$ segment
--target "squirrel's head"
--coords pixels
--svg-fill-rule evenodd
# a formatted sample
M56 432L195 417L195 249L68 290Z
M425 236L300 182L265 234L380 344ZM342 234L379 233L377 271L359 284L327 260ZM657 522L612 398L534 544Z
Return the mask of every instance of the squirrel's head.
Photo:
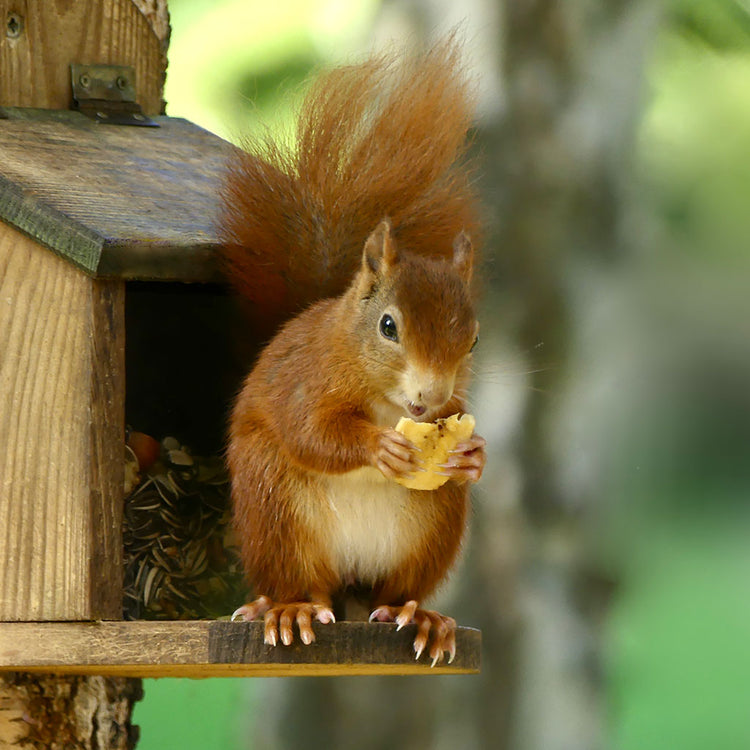
M365 242L361 267L352 288L359 298L359 317L356 326L368 372L384 390L386 399L406 415L418 420L432 420L440 408L467 385L471 353L477 340L478 327L471 294L473 251L469 237L462 231L454 239L451 258L439 259L418 256L397 248L389 220L383 220Z

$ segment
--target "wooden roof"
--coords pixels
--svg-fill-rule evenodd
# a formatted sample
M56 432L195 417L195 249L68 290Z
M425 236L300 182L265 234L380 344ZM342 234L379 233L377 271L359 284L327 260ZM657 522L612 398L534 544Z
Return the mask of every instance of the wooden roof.
M219 189L226 157L233 146L182 118L155 117L161 128L102 125L75 111L5 108L0 110L0 218L37 240L92 276L112 278L194 281L212 281L221 279L215 253L219 243L215 226Z

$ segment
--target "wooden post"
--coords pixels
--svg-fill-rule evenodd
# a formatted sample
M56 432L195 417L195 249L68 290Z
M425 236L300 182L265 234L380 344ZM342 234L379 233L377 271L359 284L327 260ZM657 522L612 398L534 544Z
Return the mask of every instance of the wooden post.
M0 448L0 550L0 621L113 619L121 617L121 504L116 502L123 489L122 443L124 432L124 284L94 280L17 231L6 226L0 234Z
M88 277L9 226L0 224L0 620L75 620L120 617L121 561L120 503L124 405L124 281L103 281ZM69 109L72 101L70 70L71 63L128 65L135 69L138 102L148 116L162 113L169 27L165 0L0 0L0 106ZM134 734L128 729L133 700L139 696L139 682L123 678L61 677L6 673L0 682L0 748L44 742L40 732L56 728L55 741L69 748L126 748L134 745Z

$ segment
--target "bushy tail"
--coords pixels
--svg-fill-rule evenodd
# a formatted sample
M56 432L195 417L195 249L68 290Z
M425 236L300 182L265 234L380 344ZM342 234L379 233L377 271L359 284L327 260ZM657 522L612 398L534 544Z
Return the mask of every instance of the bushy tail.
M277 324L318 298L338 295L345 289L359 265L365 239L384 217L389 217L399 246L424 255L451 257L453 237L463 229L475 238L478 232L478 213L466 157L467 135L474 108L473 90L462 67L458 45L452 36L425 53L412 56L380 55L360 64L338 68L320 75L312 84L300 108L293 147L286 149L268 139L251 145L230 163L224 190L221 222L228 272L238 291Z

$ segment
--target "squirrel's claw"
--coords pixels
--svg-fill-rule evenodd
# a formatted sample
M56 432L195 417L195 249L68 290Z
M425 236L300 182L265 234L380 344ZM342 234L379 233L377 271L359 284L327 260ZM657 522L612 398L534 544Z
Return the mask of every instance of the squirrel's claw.
M475 434L470 438L458 444L450 454L447 461L440 465L443 474L458 482L468 481L475 482L479 480L483 472L486 462L486 440L480 436Z
M313 643L316 639L312 626L313 619L323 624L334 623L336 619L331 608L326 604L311 602L298 602L294 603L278 603L264 615L264 642L269 645L277 645L278 637L285 646L291 645L294 639L293 625L296 623L300 636L300 640L306 645Z
M273 605L272 600L265 596L260 596L252 602L246 604L236 609L231 616L231 621L245 621L250 622L264 615Z
M373 465L377 468L389 479L396 479L410 476L421 468L415 457L415 447L412 442L394 429L383 430L380 436L373 457Z
M335 615L327 603L313 602L278 603L262 595L252 602L244 605L236 610L231 617L232 621L242 620L250 621L264 617L264 643L271 646L276 646L280 640L284 645L291 645L294 639L293 624L297 625L301 640L306 646L315 641L315 634L312 628L313 619L323 624L335 623Z
M370 616L370 621L389 622L394 622L398 624L398 631L406 624L417 624L417 633L413 645L417 661L426 648L432 634L432 643L429 649L429 655L432 667L441 662L447 652L449 665L454 660L456 653L456 643L455 639L456 623L453 618L442 615L436 611L419 609L416 601L410 600L400 607L383 605L375 609Z

